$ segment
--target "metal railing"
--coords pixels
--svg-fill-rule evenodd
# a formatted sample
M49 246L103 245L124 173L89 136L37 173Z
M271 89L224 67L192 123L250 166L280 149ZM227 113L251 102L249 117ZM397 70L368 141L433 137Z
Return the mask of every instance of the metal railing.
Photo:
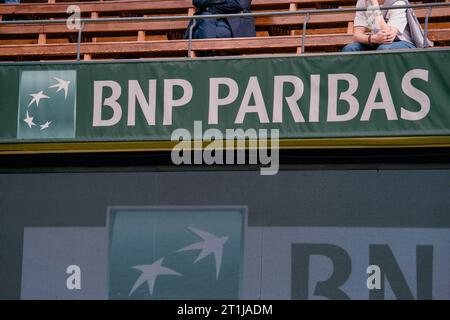
M99 18L81 18L76 21L81 24L78 30L77 45L77 61L80 61L80 55L82 34L85 23L112 22L131 22L170 21L187 20L191 22L188 34L188 59L192 56L192 49L193 31L197 20L208 19L237 18L235 17L256 17L300 15L305 17L303 24L301 42L301 53L305 53L305 42L307 25L311 15L342 13L366 11L366 8L332 8L330 9L314 9L286 11L258 12L231 14L226 14L183 16L166 16L144 17ZM427 37L428 39L428 22L433 8L450 6L450 2L439 2L437 3L430 3L390 6L380 6L380 10L399 9L408 9L427 8L424 24L424 47L428 47ZM50 19L46 20L24 20L0 21L0 25L17 24L59 24L66 23L67 19Z

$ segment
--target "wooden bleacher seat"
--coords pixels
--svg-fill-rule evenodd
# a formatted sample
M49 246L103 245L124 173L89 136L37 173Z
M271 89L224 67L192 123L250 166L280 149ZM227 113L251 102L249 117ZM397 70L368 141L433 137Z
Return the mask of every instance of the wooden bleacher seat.
M81 49L84 58L88 60L92 58L127 58L159 56L182 56L187 54L187 41L181 40L188 21L158 21L136 22L132 21L112 22L89 22L84 25ZM45 23L41 25L18 24L0 25L0 60L74 59L76 54L76 42L77 30L68 29L64 23L56 24ZM301 15L283 16L257 17L256 22L258 38L252 39L219 39L205 41L199 40L193 43L193 51L210 49L233 53L291 53L300 52L302 27L305 17ZM192 0L164 0L162 1L91 1L79 2L83 17L96 18L126 16L171 16L193 14ZM327 14L311 15L308 25L305 46L308 52L336 51L351 40L351 26L355 13ZM63 19L68 16L65 11L70 2L50 3L38 3L34 0L32 4L8 5L0 5L0 16L4 19ZM293 10L308 8L324 8L342 6L352 7L357 1L339 0L253 0L252 7L254 12ZM434 8L430 20L430 37L438 45L449 45L450 37L450 7ZM422 22L428 9L416 9L417 15Z
M93 55L101 59L119 57L133 58L156 57L177 57L186 56L188 48L188 44L186 40L165 40L161 41L141 42L132 43L128 42L81 43L81 54L86 54ZM301 36L276 36L272 37L259 37L243 39L216 39L215 41L205 40L193 40L192 49L196 51L212 50L238 52L246 54L277 53L293 53L297 52L302 40ZM34 58L29 60L47 60L62 59L66 60L75 59L77 47L76 44L45 44L43 45L14 45L0 46L0 57L7 57L15 54L25 58ZM322 48L336 46L343 46L351 41L351 35L345 34L341 35L315 35L307 37L305 43L306 47ZM440 30L430 30L430 38L435 41L439 41L450 38L450 29L442 29Z

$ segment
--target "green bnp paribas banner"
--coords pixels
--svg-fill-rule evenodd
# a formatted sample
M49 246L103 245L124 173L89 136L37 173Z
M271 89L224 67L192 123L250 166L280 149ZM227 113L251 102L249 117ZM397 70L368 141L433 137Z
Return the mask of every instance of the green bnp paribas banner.
M31 143L66 142L170 141L173 131L182 128L194 132L194 121L201 121L202 129L216 128L224 132L228 129L278 129L281 139L333 138L338 139L345 138L450 136L450 50L382 53L359 55L337 55L169 61L140 61L108 63L41 63L37 64L17 63L0 65L0 145Z

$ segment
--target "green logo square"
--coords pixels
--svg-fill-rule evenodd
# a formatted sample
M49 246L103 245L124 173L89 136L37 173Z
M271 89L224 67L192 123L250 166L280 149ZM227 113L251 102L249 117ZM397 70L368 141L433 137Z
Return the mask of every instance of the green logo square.
M23 71L20 78L18 112L18 120L17 139L50 139L75 138L76 88L76 70L48 70L46 71Z
M110 208L108 217L109 239L109 299L239 299L240 295L245 215L245 208L156 208Z

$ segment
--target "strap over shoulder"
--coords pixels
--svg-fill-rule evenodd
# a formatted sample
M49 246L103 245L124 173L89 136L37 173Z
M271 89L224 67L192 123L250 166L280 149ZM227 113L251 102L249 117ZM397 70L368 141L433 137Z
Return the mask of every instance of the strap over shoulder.
M434 43L425 37L424 31L413 9L409 7L406 11L407 21L409 28L412 40L417 48L424 48L429 47L434 45ZM410 5L409 0L387 0L384 2L384 6L392 6L399 1L403 1L406 5ZM383 12L383 16L385 19L388 11L387 10Z

